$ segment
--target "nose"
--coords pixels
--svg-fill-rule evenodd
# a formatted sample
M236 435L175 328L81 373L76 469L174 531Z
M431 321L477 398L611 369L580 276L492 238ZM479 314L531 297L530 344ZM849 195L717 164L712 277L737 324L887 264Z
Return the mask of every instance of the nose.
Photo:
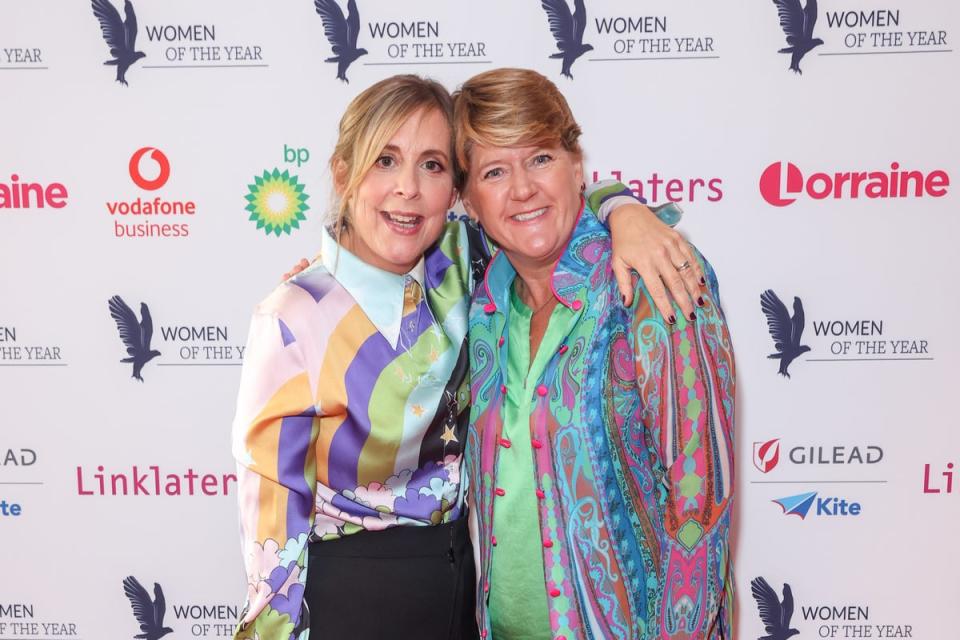
M530 199L536 192L536 185L524 167L512 173L510 187L510 195L512 199L519 201L524 201Z
M399 170L396 175L397 176L394 191L395 195L404 199L415 199L419 194L419 178L416 165L412 163L405 163Z

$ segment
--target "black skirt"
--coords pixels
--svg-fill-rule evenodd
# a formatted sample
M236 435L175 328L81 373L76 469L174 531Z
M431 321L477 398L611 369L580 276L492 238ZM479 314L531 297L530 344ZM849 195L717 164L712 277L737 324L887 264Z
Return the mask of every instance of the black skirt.
M335 540L310 543L308 549L307 581L304 598L309 615L310 640L395 640L399 639L436 640L474 640L479 637L475 619L475 565L465 516L454 522L436 526L399 526L380 531L364 531Z

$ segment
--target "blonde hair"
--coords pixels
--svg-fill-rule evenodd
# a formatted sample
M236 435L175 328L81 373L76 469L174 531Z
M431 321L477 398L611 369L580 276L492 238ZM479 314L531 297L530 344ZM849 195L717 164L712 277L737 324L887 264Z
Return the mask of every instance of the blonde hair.
M449 92L437 82L414 75L397 75L382 80L363 91L351 101L340 121L338 141L328 162L338 194L335 198L329 225L338 241L342 232L349 224L349 212L351 204L362 182L387 144L408 118L421 109L439 111L450 126L452 122L452 102ZM449 152L451 163L456 165L452 137ZM459 170L454 165L451 169L456 186Z
M481 73L469 79L453 96L454 107L453 116L455 145L457 161L464 170L468 170L470 153L475 144L499 147L528 146L559 146L571 153L582 155L579 139L582 132L561 92L548 78L532 70L512 68L502 68Z

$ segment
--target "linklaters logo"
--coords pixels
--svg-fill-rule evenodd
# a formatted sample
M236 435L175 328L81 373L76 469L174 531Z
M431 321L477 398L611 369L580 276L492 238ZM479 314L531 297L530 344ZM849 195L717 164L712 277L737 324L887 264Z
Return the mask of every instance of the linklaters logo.
M138 28L136 15L131 0L124 0L124 11L125 19L121 19L119 13L109 0L92 0L92 8L94 15L98 19L104 40L109 48L112 59L106 61L103 65L116 66L116 81L128 87L125 75L128 69L138 60L147 56L141 51L135 51Z
M575 61L585 53L594 49L592 45L583 43L583 37L587 22L587 18L584 0L574 0L574 11L572 15L566 0L542 0L541 4L548 18L549 26L557 45L559 52L549 55L551 59L562 59L561 75L573 79L571 68Z
M310 208L306 203L309 197L296 175L291 174L289 170L275 167L271 170L265 170L259 175L254 176L253 183L248 185L248 191L245 197L247 202L245 209L249 212L249 220L256 223L256 228L263 230L265 234L279 236L283 233L288 235L300 227L300 222L306 220L305 212ZM295 163L298 168L310 160L310 152L305 148L295 148L285 145L283 156L285 163Z
M324 28L324 33L332 48L333 56L325 59L325 63L337 63L337 78L344 82L349 83L346 72L350 65L358 58L368 53L366 49L357 47L357 42L360 29L360 18L357 5L355 0L348 0L347 5L348 14L345 18L343 12L335 0L314 0L315 8L322 20Z

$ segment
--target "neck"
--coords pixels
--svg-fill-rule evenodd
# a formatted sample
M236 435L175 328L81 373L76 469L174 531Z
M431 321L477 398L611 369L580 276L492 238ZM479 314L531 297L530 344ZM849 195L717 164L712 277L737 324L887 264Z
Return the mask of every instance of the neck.
M539 309L546 305L554 296L552 289L553 261L545 265L520 265L512 261L522 286L519 291L521 298L531 309Z

